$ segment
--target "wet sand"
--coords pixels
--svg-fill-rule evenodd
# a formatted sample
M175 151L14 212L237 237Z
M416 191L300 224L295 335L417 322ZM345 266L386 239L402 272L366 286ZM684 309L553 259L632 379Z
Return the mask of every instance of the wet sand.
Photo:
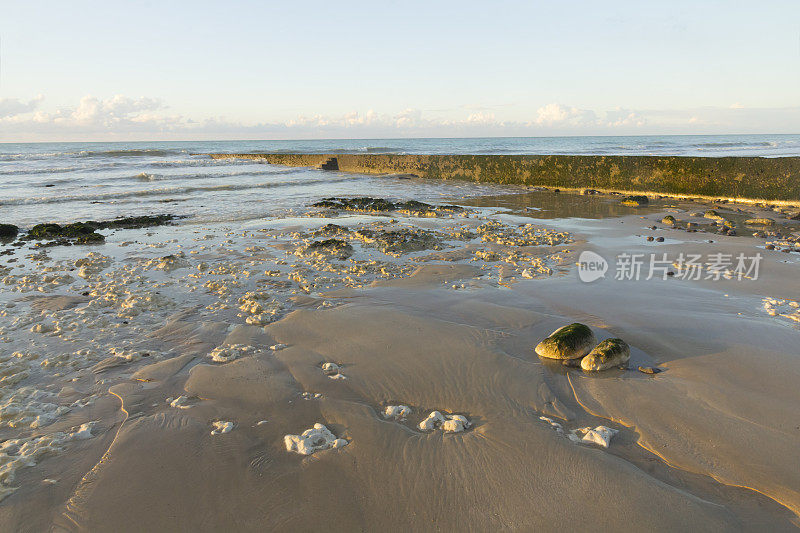
M362 213L311 208L295 217L200 227L186 221L175 227L114 231L102 248L58 247L16 251L3 274L2 446L0 528L10 531L73 530L421 530L795 530L800 523L800 475L795 458L800 439L798 335L800 288L794 281L800 257L786 237L798 230L786 214L763 208L654 200L645 208L621 206L617 197L532 192L460 202L467 211ZM574 264L585 249L610 259L621 253L763 253L758 280L612 279L581 283ZM629 367L590 374L536 357L532 347L558 327L577 321L590 325L599 340L620 336L632 347ZM312 428L322 423L342 444L306 455L287 450L285 438ZM607 448L567 438L572 430L603 425L618 431ZM418 426L433 410L470 421L465 431L423 430ZM721 235L711 219L691 214L711 209L736 222L737 236ZM777 222L758 237L747 236L745 219L770 216ZM384 417L386 406L409 406L406 417ZM660 222L667 213L679 220L673 227ZM696 221L701 232L686 232L686 221ZM657 367L658 374L639 373L637 366Z

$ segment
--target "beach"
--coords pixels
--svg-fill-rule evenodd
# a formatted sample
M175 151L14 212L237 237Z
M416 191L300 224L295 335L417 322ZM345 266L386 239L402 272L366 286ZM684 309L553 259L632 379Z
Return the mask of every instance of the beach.
M248 159L212 158L205 153L249 153L251 146L146 147L59 149L15 152L4 156L4 223L19 225L19 234L3 242L0 277L0 529L6 531L279 530L602 530L795 531L800 525L800 475L795 458L800 441L798 328L800 324L800 219L800 204L790 200L717 201L634 191L558 190L540 185L426 179L401 173L374 175L276 165ZM537 355L534 348L559 328L575 322L589 327L597 343L619 337L630 347L630 359L597 373ZM31 237L40 223L59 223L61 229ZM91 222L74 235L61 230L78 221ZM752 156L756 139L735 155ZM673 149L695 157L698 147ZM386 141L372 150L395 151ZM310 145L305 153L332 153Z

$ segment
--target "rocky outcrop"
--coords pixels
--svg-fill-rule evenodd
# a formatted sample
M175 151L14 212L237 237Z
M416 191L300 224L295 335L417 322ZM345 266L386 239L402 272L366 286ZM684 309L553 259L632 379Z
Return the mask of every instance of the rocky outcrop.
M718 197L799 201L800 197L800 157L772 158L746 157L725 157L721 158L656 156L490 155L350 154L210 154L214 158L241 158L262 160L272 164L290 166L319 167L335 157L338 170L366 174L401 174L436 179L452 179L582 190L589 188L593 190L638 191Z

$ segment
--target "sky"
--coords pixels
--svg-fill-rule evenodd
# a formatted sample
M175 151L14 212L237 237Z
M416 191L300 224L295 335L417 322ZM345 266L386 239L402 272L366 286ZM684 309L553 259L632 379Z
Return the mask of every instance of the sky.
M800 133L800 1L653 1L485 2L436 0L395 2L239 1L34 1L0 0L0 142L58 141L269 139L776 133Z

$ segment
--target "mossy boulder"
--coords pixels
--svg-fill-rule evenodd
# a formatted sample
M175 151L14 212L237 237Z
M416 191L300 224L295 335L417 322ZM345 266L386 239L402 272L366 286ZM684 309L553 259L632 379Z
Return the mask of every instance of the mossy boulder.
M564 360L565 359L578 359L587 355L596 343L595 335L589 327L580 323L573 323L556 330L549 336L538 344L535 348L536 354L543 358Z
M628 362L630 358L630 348L622 339L616 338L604 340L599 344L585 357L581 360L581 368L585 371L600 371L619 366Z
M50 223L36 224L27 234L28 237L34 239L52 239L57 238L61 235L62 227L58 224Z
M676 224L676 220L673 215L668 215L663 218L661 222L664 224L669 225L674 225Z
M623 205L635 207L649 205L649 197L642 195L630 195L623 199L621 202Z
M96 227L93 223L77 222L62 226L54 223L47 223L35 225L27 234L27 239L42 240L60 241L65 244L91 244L104 242L104 236L96 232Z
M704 218L716 220L721 220L724 218L715 210L709 210L704 213Z
M19 228L15 225L9 224L0 224L0 240L11 240L15 238L19 232Z

